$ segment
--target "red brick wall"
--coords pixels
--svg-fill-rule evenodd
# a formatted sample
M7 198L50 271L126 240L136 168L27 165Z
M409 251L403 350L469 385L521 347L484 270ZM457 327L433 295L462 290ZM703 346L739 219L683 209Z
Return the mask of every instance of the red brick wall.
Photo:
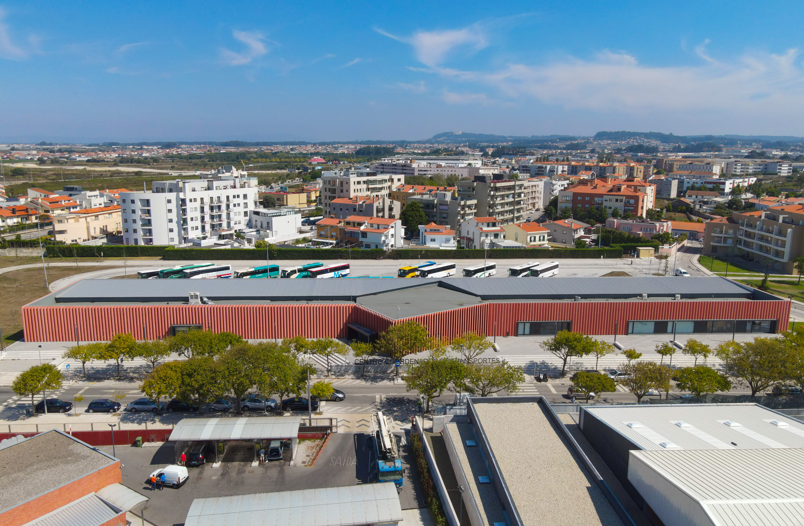
M121 514L110 520L98 526L127 526L126 513L122 512Z
M143 442L165 442L172 432L172 428L156 428L158 429L122 430L115 430L114 435L114 443L119 446L132 445L137 437L142 437ZM72 436L92 446L107 446L112 445L112 438L110 430L106 429L101 431L73 431ZM32 432L30 433L0 433L0 440L11 438L20 434L26 437L34 436L39 433Z
M122 482L121 467L119 461L104 468L54 490L37 498L15 507L0 515L0 523L4 526L20 526L59 508L91 493L96 492L110 484ZM121 523L111 521L105 524L111 525L125 524L125 521Z

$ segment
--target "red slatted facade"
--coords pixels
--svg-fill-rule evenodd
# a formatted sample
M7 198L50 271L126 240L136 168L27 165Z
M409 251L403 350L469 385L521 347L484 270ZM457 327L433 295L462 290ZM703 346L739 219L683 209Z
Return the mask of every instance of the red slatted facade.
M119 333L130 333L136 338L152 339L165 338L171 325L199 325L215 331L229 331L250 339L284 338L299 335L311 338L330 337L346 338L347 324L356 323L382 334L395 321L355 304L316 305L163 305L97 306L26 306L21 309L26 341L76 341L106 341ZM516 335L518 321L572 321L572 330L592 335L626 333L628 321L645 320L778 320L777 331L787 330L791 303L783 301L613 301L609 302L566 302L488 303L409 318L425 325L432 336L453 337L468 331L497 336Z

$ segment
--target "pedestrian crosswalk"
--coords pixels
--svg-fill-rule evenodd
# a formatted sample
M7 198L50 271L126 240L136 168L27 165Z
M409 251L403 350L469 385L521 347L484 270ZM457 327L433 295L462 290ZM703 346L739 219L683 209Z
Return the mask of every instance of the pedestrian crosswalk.
M316 355L309 355L307 357L310 362L326 370L328 366L327 357ZM348 365L349 362L343 357L339 355L334 355L329 357L329 367L340 366Z
M540 394L538 389L532 377L526 375L526 381L521 383L517 383L517 389L514 394L518 395L529 396L536 396Z

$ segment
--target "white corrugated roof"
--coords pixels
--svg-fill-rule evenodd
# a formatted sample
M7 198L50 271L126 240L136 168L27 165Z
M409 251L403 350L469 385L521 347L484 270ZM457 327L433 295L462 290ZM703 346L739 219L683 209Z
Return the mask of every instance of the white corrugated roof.
M148 498L133 490L119 483L114 483L96 492L99 498L125 511L129 511L138 505L149 500Z
M630 451L632 458L640 461L699 503L712 520L712 524L726 526L781 525L804 524L804 487L801 483L801 478L804 473L804 449L795 448L769 448L765 449L654 450L650 451Z
M398 495L394 483L380 483L346 487L325 488L200 499L194 499L184 526L248 525L253 526L285 526L291 524L295 526L351 526L368 524L401 522L403 518Z
M587 412L598 418L642 449L665 449L658 439L654 440L650 437L661 437L663 441L668 441L682 449L743 449L784 448L804 448L804 423L775 412L756 404L692 404L666 405L652 404L582 408ZM633 426L634 422L641 424L641 428Z
M302 417L243 417L241 418L185 418L176 425L170 436L169 441L200 441L231 440L282 439L296 438Z
M122 510L114 509L96 495L92 493L28 523L23 526L100 526L116 517Z

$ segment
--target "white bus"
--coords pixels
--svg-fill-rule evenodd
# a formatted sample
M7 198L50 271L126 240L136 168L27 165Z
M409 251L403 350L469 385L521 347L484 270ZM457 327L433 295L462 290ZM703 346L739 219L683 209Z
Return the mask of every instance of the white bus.
M531 269L530 273L530 277L549 277L557 275L559 270L559 262L552 262L541 264Z
M463 276L471 278L482 278L492 276L496 274L496 263L490 262L491 263L482 264L464 268L463 271Z
M350 272L350 264L347 263L341 264L327 266L320 268L312 269L308 271L308 277L313 278L338 278L348 276Z
M517 266L509 268L509 277L525 277L529 276L531 269L539 265L539 262L529 262L524 264Z
M205 279L228 278L232 278L233 276L232 270L230 265L218 265L220 266L215 266L186 270L183 272L184 276L182 277L189 279Z
M439 263L441 264L432 265L418 269L419 277L426 278L441 278L455 275L456 271L456 264L451 262Z
M299 266L292 267L286 268L281 270L280 277L283 278L293 278L293 279L309 277L309 270L317 268L323 267L323 263L317 262Z

